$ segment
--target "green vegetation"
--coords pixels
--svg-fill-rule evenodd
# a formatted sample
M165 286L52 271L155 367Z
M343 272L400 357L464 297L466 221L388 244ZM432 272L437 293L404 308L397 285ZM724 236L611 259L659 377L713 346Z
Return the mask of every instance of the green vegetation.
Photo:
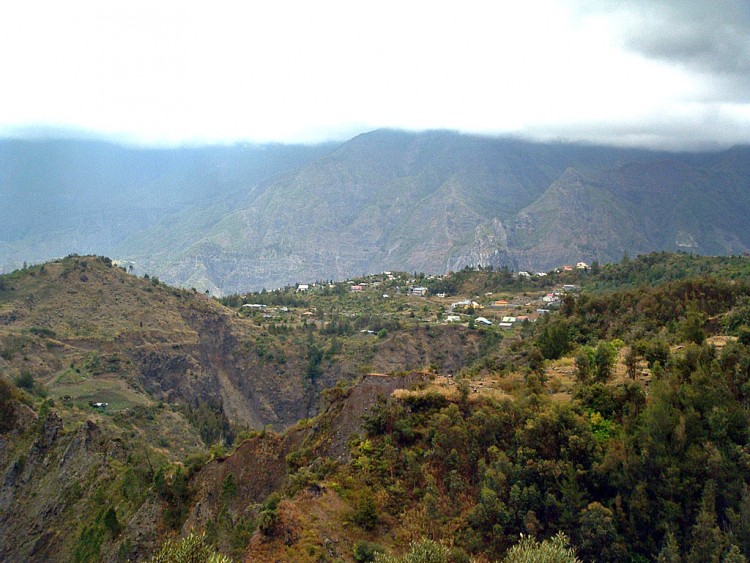
M569 540L564 534L559 533L553 537L540 542L531 536L524 536L517 544L510 548L503 559L503 563L582 563L575 554L575 550L569 547Z
M1 556L28 560L33 541L22 531L41 523L64 532L35 548L75 561L143 556L137 537L162 547L155 560L230 555L238 560L453 561L742 561L750 555L750 479L746 453L750 439L750 276L745 259L656 254L593 270L549 275L554 283L512 279L521 289L510 290L504 272L462 270L454 288L477 309L454 324L443 319L457 298L411 296L404 289L420 277L400 274L361 277L362 292L331 283L227 298L228 310L211 299L143 281L97 259L77 257L46 265L45 275L97 296L99 286L133 285L118 298L134 306L125 317L102 311L100 322L82 326L84 302L53 318L41 294L56 295L29 270L12 276L17 298L0 295L0 315L19 310L25 319L0 326L0 417L4 446L0 458L9 500L0 513L2 531ZM562 296L558 312L536 315L534 302L564 283L581 287ZM259 423L280 415L279 403L303 421L278 434ZM470 319L528 316L505 331ZM157 311L142 312L143 330L132 318L139 297ZM195 533L179 541L174 536L197 521ZM662 284L652 274L666 268L672 273ZM38 330L44 315L55 335ZM408 388L390 387L401 377L412 382ZM267 302L253 313L243 304ZM70 531L60 525L79 513ZM37 297L32 310L27 305L32 290ZM644 283L628 284L631 274Z
M167 540L157 553L150 559L150 563L230 563L231 559L214 551L208 544L205 533L191 533L183 539L177 541L173 540Z

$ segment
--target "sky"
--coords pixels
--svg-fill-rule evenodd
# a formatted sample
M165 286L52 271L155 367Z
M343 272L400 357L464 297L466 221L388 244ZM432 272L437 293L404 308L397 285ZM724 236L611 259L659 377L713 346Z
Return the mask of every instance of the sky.
M710 149L750 143L750 2L746 0L656 0L414 1L171 0L24 0L0 5L0 136L32 135L40 131L79 131L137 144L158 145L252 142L308 143L349 138L361 132L387 127L411 130L446 129L489 135L512 135L537 140L563 140L668 149Z

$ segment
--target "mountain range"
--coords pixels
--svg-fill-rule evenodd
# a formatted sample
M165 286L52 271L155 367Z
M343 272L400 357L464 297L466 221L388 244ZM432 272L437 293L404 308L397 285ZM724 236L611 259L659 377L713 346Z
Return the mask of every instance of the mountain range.
M750 147L737 147L712 153L675 153L562 143L534 143L516 139L469 136L446 131L416 133L380 130L358 136L340 145L134 149L92 141L3 141L0 147L0 269L11 270L25 260L37 261L69 253L94 252L111 256L170 283L223 294L389 270L441 273L467 266L506 267L513 270L545 271L569 262L608 261L655 250L682 251L704 254L739 254L750 250Z

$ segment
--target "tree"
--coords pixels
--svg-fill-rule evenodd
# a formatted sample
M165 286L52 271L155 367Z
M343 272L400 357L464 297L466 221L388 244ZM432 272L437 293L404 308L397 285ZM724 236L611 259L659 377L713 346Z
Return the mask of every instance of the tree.
M703 328L705 321L705 317L694 305L690 305L683 320L680 325L680 333L683 338L688 341L700 345L705 341L706 334Z
M374 529L377 525L379 521L379 518L376 505L371 494L363 494L357 501L354 514L352 516L352 521L363 529L369 531Z
M732 545L722 559L722 563L747 563L747 559L745 558L740 549L736 545Z
M585 383L589 382L594 370L594 355L593 351L590 347L586 346L580 348L575 357L577 378L580 382Z
M598 502L592 502L582 511L580 519L580 541L579 545L582 556L587 560L596 561L619 561L625 550L618 538L613 511Z
M232 473L228 473L223 482L222 483L222 487L221 498L226 501L234 499L236 497L238 489L236 482Z
M605 341L600 341L598 344L594 354L594 375L598 381L605 382L610 378L617 353L613 345Z
M735 543L739 543L739 545L745 553L750 553L750 488L747 484L743 484L738 510L728 509L728 515L731 525L732 533Z
M665 544L659 553L657 560L658 563L681 563L682 560L680 554L679 546L673 533L670 530L665 537Z
M701 502L701 508L691 533L691 548L686 559L687 563L719 562L725 544L723 535L718 525L715 504L716 487L714 480L708 480L705 486Z
M627 373L630 379L635 379L637 374L637 368L639 356L634 346L631 345L626 353L625 357L625 361Z
M570 338L568 326L562 321L550 321L544 327L541 333L537 339L537 345L542 354L545 359L557 359L570 349Z

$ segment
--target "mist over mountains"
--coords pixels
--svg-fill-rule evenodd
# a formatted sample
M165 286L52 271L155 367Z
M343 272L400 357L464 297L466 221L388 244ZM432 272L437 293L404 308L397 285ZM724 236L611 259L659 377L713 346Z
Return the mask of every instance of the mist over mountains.
M413 133L383 130L366 133L338 146L249 146L137 150L95 141L0 141L0 271L70 253L96 253L132 263L138 271L155 275L167 282L223 294L323 279L335 279L391 269L440 273L470 265L541 271L573 261L607 261L654 250L678 250L706 254L737 254L750 249L750 147L738 147L715 153L674 153L559 143L547 144L437 132Z

